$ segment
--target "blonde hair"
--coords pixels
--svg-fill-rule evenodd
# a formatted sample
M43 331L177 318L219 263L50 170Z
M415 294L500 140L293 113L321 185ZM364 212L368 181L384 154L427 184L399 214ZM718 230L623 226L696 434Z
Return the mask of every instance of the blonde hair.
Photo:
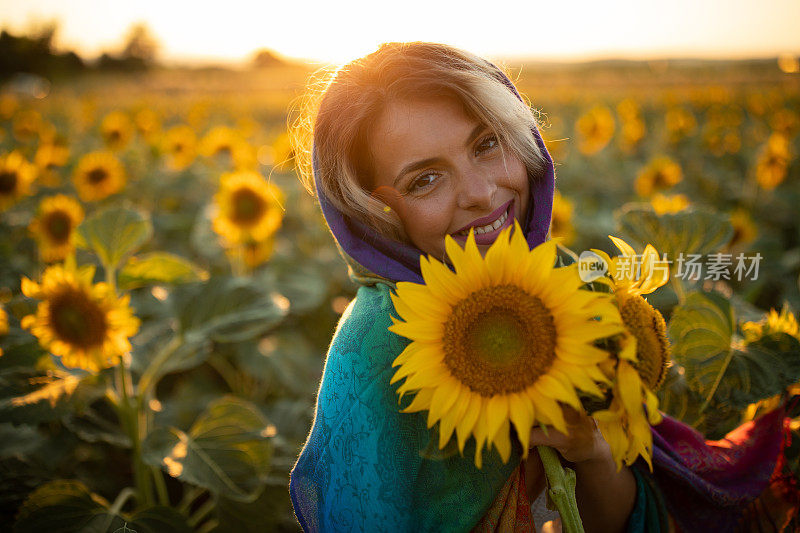
M368 191L371 174L369 151L366 142L369 127L381 113L388 102L398 99L418 97L451 96L460 101L466 113L490 127L499 138L501 148L507 149L524 163L530 175L536 177L544 170L544 159L532 132L537 121L531 109L510 90L503 72L484 59L469 53L443 44L414 42L382 44L377 51L322 76L318 81L312 81L299 117L292 125L290 134L297 165L304 185L309 192L314 193L313 171L318 173L318 183L326 197L344 214L367 223L380 233L396 240L408 241L401 222L393 210L384 210L385 204ZM312 142L316 155L316 168L312 167Z

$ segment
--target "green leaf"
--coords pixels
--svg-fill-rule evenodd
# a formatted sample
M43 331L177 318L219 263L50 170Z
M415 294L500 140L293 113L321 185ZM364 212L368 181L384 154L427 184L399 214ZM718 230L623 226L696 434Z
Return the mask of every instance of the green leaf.
M252 280L243 278L215 277L205 282L188 284L177 287L169 297L178 318L180 330L186 341L190 343L198 343L204 339L209 339L220 342L237 342L254 338L271 329L282 320L289 310L284 298Z
M684 368L686 381L704 399L703 410L713 398L721 380L730 363L732 352L731 342L734 329L734 320L733 311L728 301L717 293L703 293L694 291L688 295L684 304L675 308L668 327L669 335L672 341L672 358Z
M777 335L746 345L734 341L734 312L729 300L716 293L691 292L687 297L686 302L675 309L669 324L669 334L672 340L672 356L675 361L684 368L687 385L703 398L701 413L711 404L726 402L741 408L752 402L779 394L789 385L800 379L800 343L792 337L784 334Z
M30 494L20 509L13 529L14 533L78 533L111 533L125 526L139 533L157 533L165 531L180 533L192 531L184 517L175 510L164 506L154 506L130 515L126 513L112 513L106 500L92 492L80 481L58 480L43 485Z
M121 270L119 274L118 282L121 290L127 290L148 285L161 284L174 284L190 282L208 278L208 274L190 261L179 256L165 252L152 252L152 253L131 257Z
M308 383L317 382L321 376L323 355L313 347L301 330L281 328L279 330L259 340L236 344L233 353L236 366L249 375L259 378L279 390L285 389L295 396L304 396Z
M148 464L164 468L170 475L238 501L254 501L261 492L269 470L272 451L271 437L274 433L274 428L254 405L238 398L227 396L214 401L186 433L176 428L158 428L149 434L143 444L143 460Z
M82 222L77 229L78 245L93 250L98 256L104 266L116 269L125 257L133 253L151 238L153 230L149 215L140 211L127 207L112 206L99 211Z
M628 203L614 214L623 235L635 243L652 244L660 254L666 253L669 260L675 261L682 252L685 256L689 254L703 255L713 253L729 242L734 232L728 216L714 211L695 208L677 213L657 215L648 204Z

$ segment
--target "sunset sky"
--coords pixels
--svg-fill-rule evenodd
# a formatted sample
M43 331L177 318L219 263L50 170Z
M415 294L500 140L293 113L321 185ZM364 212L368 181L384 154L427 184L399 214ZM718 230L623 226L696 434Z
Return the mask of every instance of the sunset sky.
M58 45L76 50L88 58L119 48L124 34L133 22L146 22L160 42L162 59L171 62L242 62L248 60L254 50L267 47L285 56L324 62L343 62L374 50L380 42L422 40L448 43L488 57L566 60L603 58L724 57L760 57L800 53L800 0L674 0L659 3L640 0L517 2L503 0L448 2L425 0L405 0L387 12L388 3L369 1L271 1L251 2L240 0L210 3L169 0L139 0L135 2L114 2L95 0L0 0L0 25L12 31L26 31L35 21L59 20Z

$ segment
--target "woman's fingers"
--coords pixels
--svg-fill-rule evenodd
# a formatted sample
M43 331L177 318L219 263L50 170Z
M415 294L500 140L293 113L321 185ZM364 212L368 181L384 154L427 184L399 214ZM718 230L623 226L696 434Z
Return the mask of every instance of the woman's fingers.
M569 407L564 407L564 413L567 424L568 434L564 434L552 428L548 428L534 427L531 431L529 439L531 447L538 445L546 445L558 450L565 459L576 462L594 458L602 452L604 442L595 420L587 415L580 413Z

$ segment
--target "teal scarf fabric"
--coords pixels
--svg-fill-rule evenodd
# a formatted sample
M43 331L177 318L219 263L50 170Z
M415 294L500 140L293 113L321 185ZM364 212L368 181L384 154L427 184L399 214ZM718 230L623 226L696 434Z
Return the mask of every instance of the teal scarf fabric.
M467 443L463 457L448 448L437 452L438 436L426 427L426 413L399 413L407 403L407 398L398 406L397 384L388 385L394 370L390 364L410 341L387 330L394 312L388 284L379 283L371 286L362 286L341 319L330 347L319 392L315 420L306 444L292 473L290 489L298 520L305 531L468 531L479 521L520 461L521 449L515 449L508 463L504 465L496 451L484 454L484 467L479 471L473 464L474 438Z

